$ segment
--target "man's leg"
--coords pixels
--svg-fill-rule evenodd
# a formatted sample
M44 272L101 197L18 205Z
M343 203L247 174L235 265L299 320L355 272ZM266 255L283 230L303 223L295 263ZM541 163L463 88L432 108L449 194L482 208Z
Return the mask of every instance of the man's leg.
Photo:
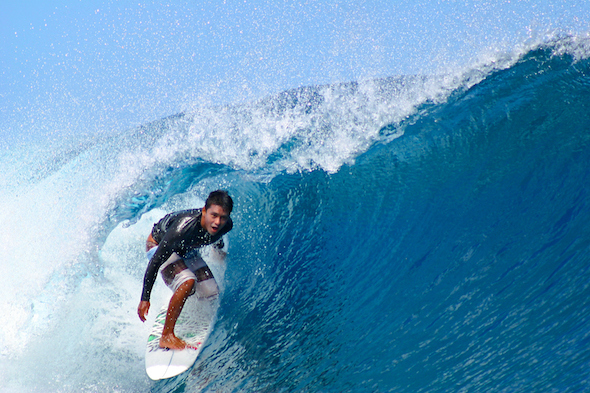
M186 266L183 261L175 252L164 265L160 268L160 272L165 283L173 292L168 308L165 323L159 345L161 347L173 349L185 349L186 343L174 335L174 328L178 318L188 297L194 293L194 285L196 281L196 277Z
M146 253L154 247L158 246L158 244L154 239L150 233L146 241Z
M196 278L195 291L195 296L200 299L211 299L219 294L219 288L211 270L201 256L199 252L184 260L185 265L193 272Z
M200 299L211 299L215 297L219 294L219 288L215 279L209 267L206 266L201 268L194 272L197 278L197 282L195 285L195 296Z
M184 349L187 344L174 335L174 329L176 322L189 295L191 294L195 280L191 279L181 284L171 297L162 334L159 344L160 347L172 349Z

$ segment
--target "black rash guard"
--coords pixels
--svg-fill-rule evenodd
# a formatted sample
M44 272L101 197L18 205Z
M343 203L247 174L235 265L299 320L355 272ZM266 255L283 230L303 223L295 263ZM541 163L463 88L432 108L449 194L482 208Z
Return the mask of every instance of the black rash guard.
M152 230L152 237L158 244L158 248L148 265L144 277L143 289L141 299L143 301L149 301L152 289L157 277L158 271L161 266L173 253L177 253L180 257L184 257L187 253L197 248L205 246L220 241L221 237L232 229L233 223L230 217L223 228L216 234L212 236L201 226L202 209L191 209L168 214L155 224Z

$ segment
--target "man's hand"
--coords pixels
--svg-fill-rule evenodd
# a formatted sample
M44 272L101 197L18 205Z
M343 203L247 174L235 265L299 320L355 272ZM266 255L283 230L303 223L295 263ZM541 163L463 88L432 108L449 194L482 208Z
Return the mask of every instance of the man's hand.
M142 322L145 322L150 306L150 305L149 301L141 301L138 307L138 313L139 317Z

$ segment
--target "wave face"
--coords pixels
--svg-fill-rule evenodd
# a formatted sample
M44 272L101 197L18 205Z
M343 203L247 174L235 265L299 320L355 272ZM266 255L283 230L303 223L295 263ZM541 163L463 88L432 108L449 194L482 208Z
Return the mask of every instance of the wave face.
M1 267L3 328L0 334L0 383L5 391L302 392L583 391L588 387L590 298L590 44L572 37L559 39L452 76L396 78L292 90L254 103L220 108L198 108L115 136L25 146L2 152ZM143 369L143 353L149 325L141 324L136 315L145 265L143 242L154 220L175 209L201 206L209 191L225 187L235 199L234 230L230 233L227 270L217 269L223 292L216 328L192 371L169 381L150 382ZM158 281L152 300L152 314L166 299L167 289Z

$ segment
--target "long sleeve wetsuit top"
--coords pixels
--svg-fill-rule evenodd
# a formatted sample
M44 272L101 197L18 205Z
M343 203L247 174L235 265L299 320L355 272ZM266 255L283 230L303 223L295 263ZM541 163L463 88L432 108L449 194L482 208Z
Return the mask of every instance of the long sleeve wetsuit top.
M201 226L202 209L191 209L168 214L155 224L152 230L152 236L158 245L158 249L150 261L147 267L144 278L141 301L149 301L152 289L157 277L158 272L163 263L167 261L172 254L176 253L182 258L189 252L201 247L217 242L221 237L232 229L233 223L230 217L223 228L216 234L212 236Z

